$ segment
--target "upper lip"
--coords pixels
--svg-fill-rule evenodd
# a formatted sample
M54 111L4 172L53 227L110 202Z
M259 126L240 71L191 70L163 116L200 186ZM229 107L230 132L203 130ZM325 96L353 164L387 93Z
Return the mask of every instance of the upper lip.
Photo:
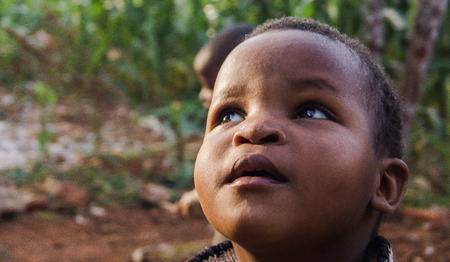
M238 159L234 164L231 172L227 178L225 183L230 183L239 178L245 176L261 176L266 177L282 182L287 182L287 178L279 172L275 165L266 157L262 155L258 154L252 155L247 155Z

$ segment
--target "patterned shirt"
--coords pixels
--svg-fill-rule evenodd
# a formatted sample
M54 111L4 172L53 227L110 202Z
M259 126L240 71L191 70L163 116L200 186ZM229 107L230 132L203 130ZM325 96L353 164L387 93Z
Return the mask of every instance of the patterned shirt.
M237 258L232 245L231 241L227 240L216 245L212 246L205 249L189 260L187 262L238 262ZM381 236L375 236L370 243L366 253L365 258L362 262L394 262L392 249L390 244L387 239Z

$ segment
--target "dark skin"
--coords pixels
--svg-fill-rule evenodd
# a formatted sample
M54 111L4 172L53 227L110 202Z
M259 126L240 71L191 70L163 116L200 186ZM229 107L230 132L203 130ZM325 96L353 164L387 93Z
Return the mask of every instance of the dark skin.
M211 224L220 232L232 241L239 261L361 261L381 213L391 213L398 207L406 190L408 168L402 160L376 153L373 146L371 114L362 102L366 79L362 76L358 57L344 45L317 34L298 30L279 30L267 32L247 40L233 50L223 65L217 79L208 116L205 138L197 158L194 175L196 188L205 214Z

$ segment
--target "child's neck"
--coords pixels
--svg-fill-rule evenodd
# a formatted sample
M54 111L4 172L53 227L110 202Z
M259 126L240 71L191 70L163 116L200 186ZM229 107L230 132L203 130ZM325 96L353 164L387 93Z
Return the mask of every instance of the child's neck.
M363 223L357 230L355 227L351 233L338 236L334 239L318 244L313 244L305 246L296 246L292 240L289 247L287 245L285 249L273 250L269 250L269 248L247 248L233 242L234 249L239 262L254 262L277 261L282 261L323 262L327 262L331 261L336 262L359 262L364 261L367 249L373 236L373 232L374 224L371 223L367 224Z
M363 247L353 247L351 248L347 247L347 250L332 250L329 248L323 246L321 250L300 250L298 249L289 251L273 253L255 253L241 248L237 245L233 244L237 257L239 262L269 262L274 261L295 262L299 261L306 262L327 262L331 261L336 262L359 262L364 261L365 253L365 247L361 245Z

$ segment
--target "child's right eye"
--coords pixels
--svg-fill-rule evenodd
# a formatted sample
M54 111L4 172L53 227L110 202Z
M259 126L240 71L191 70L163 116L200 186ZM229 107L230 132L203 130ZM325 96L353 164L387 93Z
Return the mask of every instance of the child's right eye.
M227 110L220 114L217 122L219 123L217 124L222 124L230 122L240 121L244 120L244 118L243 114L235 110Z

